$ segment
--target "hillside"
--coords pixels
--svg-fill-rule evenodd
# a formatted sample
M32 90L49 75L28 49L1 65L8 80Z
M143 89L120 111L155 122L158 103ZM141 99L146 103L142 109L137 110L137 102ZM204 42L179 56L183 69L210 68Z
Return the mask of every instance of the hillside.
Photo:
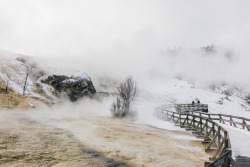
M46 97L39 93L35 83L37 79L45 73L40 69L37 68L35 63L31 61L33 59L22 55L17 55L5 52L1 52L0 55L1 60L0 65L0 96L1 100L0 105L1 108L14 109L27 109L32 108L36 106L43 106L46 102ZM27 78L26 87L25 93L23 90L25 83L27 73L29 74ZM30 62L26 61L30 59ZM7 91L5 90L7 86Z
M0 161L3 165L12 164L15 156L21 156L20 160L17 164L25 164L28 158L35 160L35 157L24 154L29 149L30 145L26 145L21 141L29 139L24 137L28 130L27 125L34 123L39 127L31 130L36 136L30 137L39 143L35 143L40 147L39 141L45 138L46 142L50 143L51 137L59 141L63 140L64 143L56 146L52 144L50 146L50 154L56 157L51 159L44 155L44 158L48 160L49 164L78 164L77 161L88 154L77 157L73 160L67 160L62 157L72 155L60 154L61 150L56 147L69 147L70 153L85 147L93 149L99 153L102 158L110 158L118 162L131 164L135 166L139 166L146 163L156 166L169 163L164 159L179 156L180 161L173 161L168 165L173 164L180 166L188 162L193 165L201 164L206 161L209 155L204 153L203 147L198 140L189 133L167 122L154 117L154 111L157 106L165 104L172 104L189 103L196 100L209 105L209 113L218 113L242 116L250 118L249 90L242 86L220 81L216 82L203 82L179 77L171 79L156 77L137 81L141 92L134 105L138 113L135 121L127 120L121 121L111 118L111 114L109 110L111 102L116 94L116 89L118 81L108 77L103 76L95 80L96 94L93 99L83 98L76 102L72 103L69 98L65 98L65 94L58 95L60 89L66 84L77 81L79 77L91 82L91 78L82 72L76 72L72 77L52 75L48 78L48 72L39 67L35 60L26 56L6 53L2 53L0 65L0 96L1 118L3 123L6 117L11 118L7 128L19 129L16 127L23 127L24 129L6 133L6 129L2 128L0 132L3 136L1 140L4 141L11 136L16 135L20 136L17 141L21 143L17 147L20 149L18 155L9 155L7 151L13 151L10 146L12 141L3 145L2 154L7 163ZM231 130L231 137L234 158L238 155L249 156L249 150L241 147L236 137L240 135ZM101 166L108 162L98 162L94 159L89 159L81 163L93 164L96 163ZM166 153L167 150L174 150L171 145L164 143L166 139L170 143L174 143L178 150ZM27 80L27 88L23 95L23 86L25 82L27 72L29 73ZM40 152L32 152L36 157L45 152L45 150L40 150ZM36 131L41 131L50 135L39 136ZM240 131L242 138L248 138L248 134ZM197 155L203 155L200 159L196 160ZM66 133L68 133L75 138L67 137ZM10 110L15 110L14 114L9 113ZM134 137L138 134L144 138ZM69 145L71 142L79 144L73 145ZM8 90L6 93L6 87L8 81ZM179 152L186 152L185 156ZM41 163L41 165L48 165L48 163ZM62 82L55 83L63 78ZM29 112L23 112L23 111L33 110ZM50 84L43 83L43 80ZM59 128L63 132L58 132ZM242 142L247 142L247 140L242 140ZM12 142L17 143L16 139Z
M160 120L156 118L152 117L156 105L157 106L171 104L191 104L192 100L199 99L201 103L208 104L208 112L218 114L225 114L243 117L250 118L250 106L247 97L249 93L246 88L237 85L221 83L213 84L213 87L211 89L211 83L198 82L176 79L165 80L159 79L161 80L155 80L149 84L144 86L144 90L141 94L141 98L138 102L137 107L140 112L140 116L136 122L139 124L146 124L165 129L173 129L173 127L167 125L166 121ZM248 142L250 139L250 133L242 129L235 128L221 125L229 131L229 135L232 142L233 154L234 159L238 155L250 157L250 147L248 146ZM175 111L175 108L172 108L172 111Z
M84 96L93 96L96 92L91 79L85 72L81 71L77 71L70 77L63 75L56 75L45 70L39 66L38 61L28 56L10 53L1 51L0 54L1 61L0 64L0 100L1 98L0 106L1 108L14 109L26 109L45 106L68 101L68 100L75 101Z

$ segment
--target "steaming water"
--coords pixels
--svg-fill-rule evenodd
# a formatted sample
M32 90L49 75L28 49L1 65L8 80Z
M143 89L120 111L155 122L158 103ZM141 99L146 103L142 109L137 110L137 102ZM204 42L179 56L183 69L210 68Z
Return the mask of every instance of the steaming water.
M152 112L147 114L148 119L144 121L138 117L138 121L134 123L127 120L121 120L112 118L109 111L110 102L109 100L105 100L101 103L94 100L85 100L75 104L66 104L59 106L30 112L20 113L18 114L27 118L41 123L48 126L67 130L88 148L95 150L100 154L108 158L114 159L118 161L126 163L133 166L139 166L143 165L148 166L164 166L168 165L177 166L184 166L188 163L188 166L202 165L207 160L208 156L204 151L200 141L196 139L188 132L181 130L170 123L161 121L161 128L156 128L149 125L158 120L152 116ZM161 129L165 127L166 130Z

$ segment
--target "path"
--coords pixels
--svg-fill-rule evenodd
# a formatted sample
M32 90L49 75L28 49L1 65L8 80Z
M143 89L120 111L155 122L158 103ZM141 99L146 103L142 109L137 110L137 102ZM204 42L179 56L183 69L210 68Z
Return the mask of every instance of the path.
M249 145L250 139L250 132L246 131L248 130L241 129L227 125L223 124L220 125L225 128L229 133L229 135L231 143L233 155L233 164L232 162L233 167L249 167L250 165L250 143Z

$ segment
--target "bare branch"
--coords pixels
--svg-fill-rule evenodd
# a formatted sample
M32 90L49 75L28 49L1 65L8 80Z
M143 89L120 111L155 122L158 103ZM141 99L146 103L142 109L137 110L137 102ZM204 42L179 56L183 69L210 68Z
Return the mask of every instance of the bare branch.
M29 72L27 72L24 85L23 90L23 95L25 95L25 91L29 84L28 85L27 79L28 81Z
M6 92L8 92L9 80L9 79L5 77L6 83L5 93Z
M119 87L117 88L118 92L118 97L116 98L116 102L113 103L111 109L113 116L118 117L123 117L127 115L134 116L136 112L135 110L132 110L132 107L133 103L138 95L138 91L137 84L134 80L132 76L127 76L124 81L120 83Z

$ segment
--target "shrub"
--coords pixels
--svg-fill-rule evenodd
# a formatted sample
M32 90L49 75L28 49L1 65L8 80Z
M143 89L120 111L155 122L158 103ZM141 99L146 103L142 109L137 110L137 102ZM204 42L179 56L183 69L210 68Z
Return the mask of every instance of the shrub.
M133 78L132 76L127 76L124 81L120 83L119 87L117 88L118 92L118 96L116 97L116 101L114 102L113 103L111 107L111 112L114 117L122 118L126 116L135 116L136 114L136 110L133 109L133 104L135 100L138 95L138 91L137 84Z
M224 94L227 96L231 96L232 95L232 91L228 89L226 90L224 90L223 93Z

